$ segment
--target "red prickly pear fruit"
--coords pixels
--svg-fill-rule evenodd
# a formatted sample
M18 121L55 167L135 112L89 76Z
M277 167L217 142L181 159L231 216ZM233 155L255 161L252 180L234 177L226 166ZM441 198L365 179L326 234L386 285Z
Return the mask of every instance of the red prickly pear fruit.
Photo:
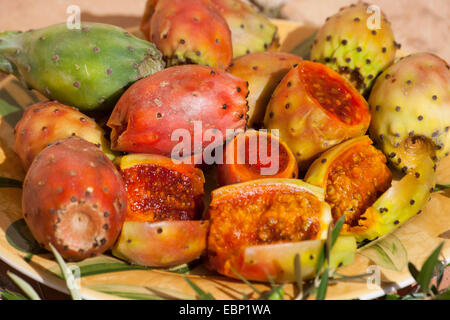
M182 65L168 68L153 75L137 82L126 91L115 107L107 124L112 130L111 135L112 149L133 153L147 153L171 156L175 152L174 148L180 146L179 138L183 138L183 142L191 151L183 150L183 157L201 153L206 147L210 147L214 144L220 145L236 131L245 129L246 121L247 103L246 98L248 91L246 82L224 71L200 65ZM222 136L212 142L202 135L208 130Z
M311 163L319 154L337 144L351 138L364 135L369 127L370 113L367 103L359 92L339 74L323 64L306 61L301 61L298 66L290 70L279 84L275 90L266 111L264 122L267 129L279 129L280 139L286 142L295 155L301 172L305 171Z
M142 31L149 41L153 42L163 54L168 66L190 63L206 65L224 70L232 61L232 47L231 32L226 21L218 10L210 0L149 0L141 26Z
M31 232L37 241L48 250L50 242L66 260L77 261L103 253L113 245L119 234L126 215L126 206L127 197L123 181L120 174L108 157L93 144L77 137L72 137L67 139L59 140L46 148L35 158L25 178L23 187L22 204L25 220Z
M262 127L266 108L270 100L272 94L276 87L290 69L296 66L302 61L302 58L288 53L280 52L258 52L245 55L234 60L228 69L229 72L238 77L249 82L249 89L250 93L248 99L249 105L249 109L248 113L249 117L248 122L249 127L257 128Z
M55 101L50 102L41 102L33 105L28 108L21 119L17 124L15 128L15 150L22 162L24 169L27 170L38 153L44 149L50 143L72 136L77 136L96 145L111 158L114 157L109 147L109 143L105 137L103 129L92 119L80 112L75 108L67 106Z

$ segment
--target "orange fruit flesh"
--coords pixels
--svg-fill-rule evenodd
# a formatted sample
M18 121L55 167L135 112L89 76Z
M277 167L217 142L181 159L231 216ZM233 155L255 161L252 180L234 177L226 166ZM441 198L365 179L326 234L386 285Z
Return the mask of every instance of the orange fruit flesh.
M392 179L392 175L386 164L386 158L383 153L370 145L364 144L359 144L348 150L333 163L330 168L327 182L325 200L330 204L334 222L337 221L344 213L346 216L345 223L350 226L357 226L361 215L390 187Z

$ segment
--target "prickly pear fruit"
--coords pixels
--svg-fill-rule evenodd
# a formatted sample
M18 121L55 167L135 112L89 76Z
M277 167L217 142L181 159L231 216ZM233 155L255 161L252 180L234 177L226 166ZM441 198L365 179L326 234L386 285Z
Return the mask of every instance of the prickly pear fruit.
M336 72L322 64L306 61L302 61L286 75L275 90L267 108L264 122L267 129L279 129L280 139L286 142L297 158L300 171L305 171L311 162L322 152L343 141L356 136L364 135L368 128L370 120L370 114L367 103L361 95L343 78Z
M279 52L262 52L245 55L234 60L228 69L229 72L238 77L249 82L249 95L248 99L249 109L248 113L249 117L248 122L249 127L258 128L262 126L267 105L269 102L272 94L278 84L290 69L294 67L303 60L299 57L291 54Z
M325 64L341 74L348 80L363 94L367 93L370 89L375 78L394 61L397 45L394 40L394 36L390 24L382 11L379 20L380 25L372 28L371 23L376 23L377 19L368 8L368 4L359 2L343 9L329 18L318 32L311 51L311 59Z
M28 107L20 121L16 124L15 131L15 151L21 160L25 170L28 169L36 155L50 143L72 136L77 136L98 146L109 158L115 158L109 147L109 143L104 136L103 129L92 119L88 117L74 108L62 104L58 102L41 102Z
M113 164L100 149L93 144L77 137L71 137L56 142L44 149L34 160L25 178L23 187L22 204L25 221L36 240L48 250L50 242L66 260L80 260L100 254L112 246L119 235L126 213L126 192L121 176Z
M180 156L172 154L180 144L184 156L201 153L203 149L213 144L221 145L230 134L232 130L244 129L246 124L245 115L247 111L246 98L248 91L246 82L224 71L200 65L183 65L168 68L135 83L124 93L114 109L107 124L112 130L111 135L112 149L129 152L161 154L167 156ZM221 136L212 142L202 138L206 130L213 131ZM178 143L180 137L184 140Z
M330 204L334 220L345 214L347 218L342 230L342 234L351 234L360 242L368 240L373 240L390 232L421 211L429 199L430 191L434 185L435 175L431 158L423 158L421 164L413 171L391 186L391 174L385 163L386 159L383 154L372 146L372 142L368 136L363 136L352 139L334 147L322 154L310 167L305 177L305 181L325 189L325 200Z
M296 178L298 173L298 168L296 160L292 152L285 143L278 139L278 137L263 131L248 130L244 133L238 134L234 139L227 143L224 149L223 160L223 164L218 164L217 171L217 177L219 185L225 185L238 183L265 178Z
M231 31L233 54L234 58L254 52L261 52L269 50L277 50L279 46L279 41L277 31L277 27L273 24L264 16L256 11L254 8L240 0L212 0L225 19Z
M152 43L136 38L123 29L110 25L94 23L81 23L81 29L68 29L65 23L23 33L13 32L0 33L0 71L14 74L30 87L37 90L51 100L56 100L62 103L77 107L82 110L89 110L111 106L117 101L126 86L159 70L163 69L164 65L161 59L161 54Z
M427 53L416 53L402 59L384 71L377 80L372 90L369 100L372 116L372 122L369 130L372 137L381 148L393 165L404 172L411 170L419 165L424 155L428 156L436 162L450 152L450 73L448 64L437 56Z
M168 66L189 63L201 64L221 69L225 69L231 62L232 56L232 50L231 33L225 20L210 0L149 0L141 25L141 29L149 41L152 41L163 54Z
M251 181L222 187L212 192L212 199L207 215L210 219L210 228L207 249L209 267L224 275L236 277L231 268L239 268L241 254L246 248L259 245L284 244L293 243L304 240L326 239L328 225L332 220L329 205L323 201L324 197L323 189L308 184L298 179L284 179L270 178Z
M203 207L202 197L204 194L204 184L205 180L202 171L189 165L182 163L175 163L169 158L160 155L142 154L129 154L117 160L126 187L128 200L127 221L147 221L151 222L167 220L192 220L201 218Z

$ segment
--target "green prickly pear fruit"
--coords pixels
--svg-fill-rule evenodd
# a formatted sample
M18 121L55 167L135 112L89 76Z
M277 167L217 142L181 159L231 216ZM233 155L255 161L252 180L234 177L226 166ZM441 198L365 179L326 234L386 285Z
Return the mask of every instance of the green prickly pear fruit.
M279 42L277 28L272 22L249 5L240 0L212 0L227 22L231 32L234 58L253 52L261 52L269 50L276 50L279 46Z
M393 165L404 172L409 172L420 164L424 155L430 157L435 163L450 152L450 75L449 66L444 60L430 53L416 53L401 59L383 72L376 81L369 98L369 104L371 109L372 119L369 131L372 137L381 148Z
M163 54L168 66L191 63L205 65L215 68L224 69L232 62L232 51L231 32L225 20L219 11L210 0L149 0L147 5L141 25L141 29L145 36L156 45Z
M55 25L44 28L23 33L15 32L0 33L0 71L6 73L13 74L30 87L40 92L48 98L68 105L75 106L84 111L108 107L114 104L127 86L140 79L164 68L160 53L153 44L135 37L119 27L104 24L92 23L82 23L81 29L70 29L64 24Z
M372 18L376 23L377 17L368 12L369 5L365 3L358 3L341 9L338 13L328 18L325 23L318 32L311 50L311 59L325 64L344 76L363 94L367 93L370 89L377 75L394 62L397 45L390 24L382 12L379 18L379 29L377 26L371 27Z

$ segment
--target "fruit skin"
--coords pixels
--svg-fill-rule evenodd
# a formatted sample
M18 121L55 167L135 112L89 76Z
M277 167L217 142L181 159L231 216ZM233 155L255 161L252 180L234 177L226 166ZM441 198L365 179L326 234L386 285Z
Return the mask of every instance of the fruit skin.
M154 43L163 54L168 66L191 63L206 65L224 70L232 61L232 50L231 33L225 20L210 0L149 0L147 4L143 19L141 23L141 29L148 40Z
M105 137L103 129L92 119L80 112L75 108L67 106L55 101L37 103L27 108L20 121L16 124L15 131L15 150L22 162L24 169L28 169L36 155L46 147L49 143L72 136L77 136L98 146L111 159L115 158L109 147L109 143Z
M128 200L127 221L147 221L152 222L156 221L191 220L201 218L203 210L203 200L205 179L202 171L191 165L180 163L175 163L169 158L160 155L144 154L129 154L115 160L120 169L127 193Z
M111 136L112 149L128 152L160 154L167 156L171 156L174 147L180 144L178 140L172 141L171 137L177 129L189 134L190 141L181 141L191 147L191 152L182 156L188 156L199 153L212 142L204 140L198 147L193 143L196 139L194 129L197 124L202 126L203 133L209 129L217 129L224 137L228 137L226 130L243 130L246 125L245 113L247 112L246 98L248 90L246 82L224 71L200 65L182 65L168 68L153 75L137 82L126 91L115 107L107 124L112 129ZM223 139L216 144L222 144Z
M262 126L266 109L272 94L276 87L290 69L294 67L303 60L299 57L288 53L278 52L259 52L245 55L234 60L228 69L230 73L248 82L250 93L248 99L249 109L248 113L249 117L248 122L249 127L258 128Z
M353 137L364 135L369 126L370 114L367 103L361 95L343 78L336 72L322 64L308 61L302 61L294 68L290 70L276 88L268 105L265 116L264 123L267 129L278 129L280 139L284 141L294 153L298 163L300 172L305 172L310 164L320 153L341 142ZM324 103L319 101L312 92L316 89L318 78L326 84L318 86L323 91L317 94L323 94L319 99L329 100L332 86L339 95L336 99L343 103L340 107L335 103L331 105L335 110L331 111L323 107Z
M361 215L357 226L352 226L344 225L342 231L343 235L349 234L354 236L358 242L376 239L396 229L416 214L420 214L430 197L430 193L435 184L436 176L433 167L433 161L426 155L421 158L420 164L415 169L404 176L401 180L394 184L386 191ZM363 136L349 140L331 149L324 153L312 164L305 177L305 181L313 185L323 188L327 188L327 181L330 167L334 160L338 159L345 151L351 149L355 144L366 143L372 143L367 136ZM321 160L326 158L326 162Z
M81 23L81 29L68 29L65 23L23 33L13 32L0 33L0 71L13 74L30 87L38 91L51 100L56 100L68 105L75 106L84 111L109 107L113 105L127 86L139 79L163 69L164 65L161 59L161 54L152 43L136 38L123 29L111 25L95 23Z
M34 160L25 178L23 187L22 204L25 220L35 239L48 250L50 242L66 260L76 261L101 254L113 245L119 234L126 215L126 192L120 175L111 161L93 144L77 137L72 137L55 142L44 149Z
M297 178L298 174L298 168L296 160L293 154L285 143L278 139L275 135L259 130L249 130L238 135L232 140L227 143L224 149L223 163L217 165L217 180L220 186L266 178ZM276 155L272 156L272 148L277 151ZM266 141L264 144L260 141Z
M448 64L440 58L430 53L416 53L403 58L384 71L377 80L368 99L372 115L372 121L369 131L373 139L380 147L394 166L404 172L411 171L420 164L421 158L425 155L430 156L436 163L450 151L450 73Z
M255 52L263 52L269 50L277 50L279 46L277 27L268 19L263 15L257 12L254 8L240 0L211 0L213 2L225 19L231 31L233 54L234 58Z
M126 221L123 226L121 234L117 242L112 249L112 254L121 259L126 260L132 263L150 267L171 267L186 263L199 258L204 251L206 246L206 236L209 224L208 221L174 221L148 222Z
M288 179L268 178L230 185L212 191L212 200L206 216L210 218L210 228L207 245L207 267L229 277L237 277L232 268L240 268L243 251L252 246L286 243L293 243L305 240L325 239L328 227L332 220L329 205L323 201L324 197L323 189L308 184L298 179ZM263 279L257 279L263 281L268 279Z
M367 13L368 4L360 2L341 9L338 13L328 18L324 25L319 29L312 48L310 57L313 61L317 61L325 64L341 74L346 78L363 94L367 93L370 89L377 75L394 62L397 44L395 43L393 33L390 24L382 11L380 17L380 29L369 29L368 25L374 17L374 13Z

